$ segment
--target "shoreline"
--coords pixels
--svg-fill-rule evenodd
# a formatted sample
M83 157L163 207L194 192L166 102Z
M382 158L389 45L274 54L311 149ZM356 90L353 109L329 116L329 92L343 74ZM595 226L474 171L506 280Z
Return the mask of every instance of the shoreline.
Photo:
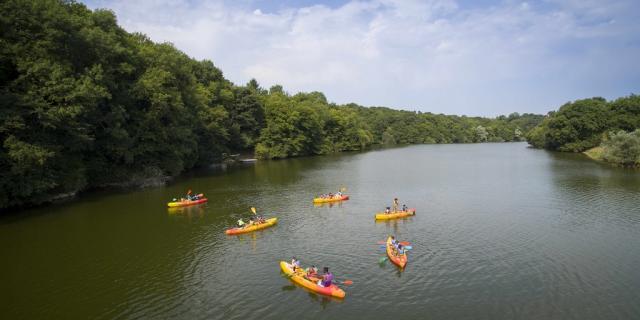
M590 159L594 161L608 165L614 167L630 169L640 169L640 164L632 165L625 165L618 163L608 161L604 159L604 147L600 146L597 146L582 152L581 153Z
M373 145L361 150L342 151L324 154L319 154L270 159L254 159L242 154L242 158L232 159L228 158L216 163L203 167L198 167L192 168L174 176L160 174L152 177L148 176L115 183L111 183L71 192L56 194L39 203L28 204L21 206L5 208L0 208L0 216L8 216L21 213L26 210L71 202L79 200L83 195L116 192L127 192L134 190L165 186L174 181L203 169L225 167L229 165L249 165L264 161L276 161L299 158L324 156L351 153L356 153L381 150L385 149L421 145L455 145L488 144L521 143L526 141L505 141L501 142L486 142L464 143L425 143L413 144Z

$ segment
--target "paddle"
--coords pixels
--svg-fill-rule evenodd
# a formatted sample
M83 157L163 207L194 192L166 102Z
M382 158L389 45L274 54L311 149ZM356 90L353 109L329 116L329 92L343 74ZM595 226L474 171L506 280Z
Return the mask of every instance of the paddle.
M388 260L388 257L386 256L384 256L379 259L379 264L382 264Z
M254 215L258 215L257 214L255 207L251 207L251 210Z

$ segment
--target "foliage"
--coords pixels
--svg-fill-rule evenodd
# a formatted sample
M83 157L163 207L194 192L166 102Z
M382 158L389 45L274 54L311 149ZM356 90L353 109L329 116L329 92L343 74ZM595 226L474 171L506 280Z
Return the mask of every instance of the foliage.
M640 126L640 97L633 95L608 102L602 98L595 98L579 100L565 104L556 112L550 112L540 124L526 135L527 141L534 147L560 151L575 152L580 152L600 145L606 132L613 130L620 130L631 131Z
M635 166L640 165L640 128L632 132L626 132L622 130L615 133L611 133L608 138L603 143L603 153L602 157L606 161L626 166Z
M337 105L328 102L324 94L317 92L288 94L280 84L264 90L254 78L242 87L231 83L211 61L195 61L169 43L154 43L142 34L129 33L119 27L114 13L107 10L90 10L80 3L64 0L7 0L0 2L0 174L0 208L40 203L64 194L72 194L86 189L117 185L137 185L139 180L164 176L173 176L197 166L204 166L220 160L223 152L253 150L259 158L283 158L364 149L374 144L447 143L467 143L489 141L517 141L542 120L542 116L530 114L502 116L495 119L403 111L380 107L366 108L355 104ZM617 128L637 127L638 123L627 119L627 115L638 115L637 97L632 97L634 101L618 100L614 104L620 115Z

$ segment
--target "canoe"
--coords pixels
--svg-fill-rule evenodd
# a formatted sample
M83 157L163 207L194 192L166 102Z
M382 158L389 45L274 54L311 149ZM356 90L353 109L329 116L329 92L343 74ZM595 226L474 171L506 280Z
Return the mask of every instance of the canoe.
M340 201L346 200L350 199L348 195L342 195L341 197L325 198L314 198L313 201L315 203L324 203Z
M415 215L416 209L414 208L409 208L411 209L407 209L407 211L400 211L394 212L387 214L383 213L379 213L375 214L375 219L378 220L384 220L402 218Z
M208 201L208 199L207 198L203 198L203 194L199 194L198 196L202 198L198 200L187 200L167 203L168 208L169 207L180 207L194 205L203 203Z
M387 255L392 262L396 265L401 268L404 268L407 262L407 257L406 252L400 256L396 256L393 252L393 246L391 243L391 237L388 237L386 245L386 251Z
M334 297L339 298L345 298L345 292L334 284L328 287L323 287L317 284L317 281L312 281L306 278L303 274L295 273L292 269L289 263L281 260L280 265L283 272L295 283L300 285L309 290L320 294Z
M241 228L239 227L228 229L224 232L228 235L232 235L246 233L251 232L269 227L274 226L277 222L277 218L271 218L266 220L264 223L251 225L252 226L246 226Z

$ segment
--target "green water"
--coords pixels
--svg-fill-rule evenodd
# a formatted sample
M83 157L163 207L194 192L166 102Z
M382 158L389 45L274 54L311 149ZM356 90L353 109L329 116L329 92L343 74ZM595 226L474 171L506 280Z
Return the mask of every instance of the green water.
M337 319L640 319L640 172L608 167L575 155L528 149L523 143L414 146L361 153L262 162L197 172L168 186L124 193L92 194L72 202L35 209L0 219L0 319L149 319L168 318L191 319L299 319L314 318ZM344 287L347 297L342 301L321 297L297 287L280 274L278 262L296 256L306 265L329 266L337 278L352 280L355 284ZM241 217L249 217L251 205L266 215L279 217L278 226L244 236L226 236L223 231ZM385 255L376 244L390 233L413 244L406 269L401 272L393 264L377 262ZM373 214L389 204L394 196L417 210L417 215L408 219L374 223ZM209 204L175 211L165 208L166 201L190 189L207 194ZM335 190L344 185L352 199L337 206L314 207L310 200L317 194Z

